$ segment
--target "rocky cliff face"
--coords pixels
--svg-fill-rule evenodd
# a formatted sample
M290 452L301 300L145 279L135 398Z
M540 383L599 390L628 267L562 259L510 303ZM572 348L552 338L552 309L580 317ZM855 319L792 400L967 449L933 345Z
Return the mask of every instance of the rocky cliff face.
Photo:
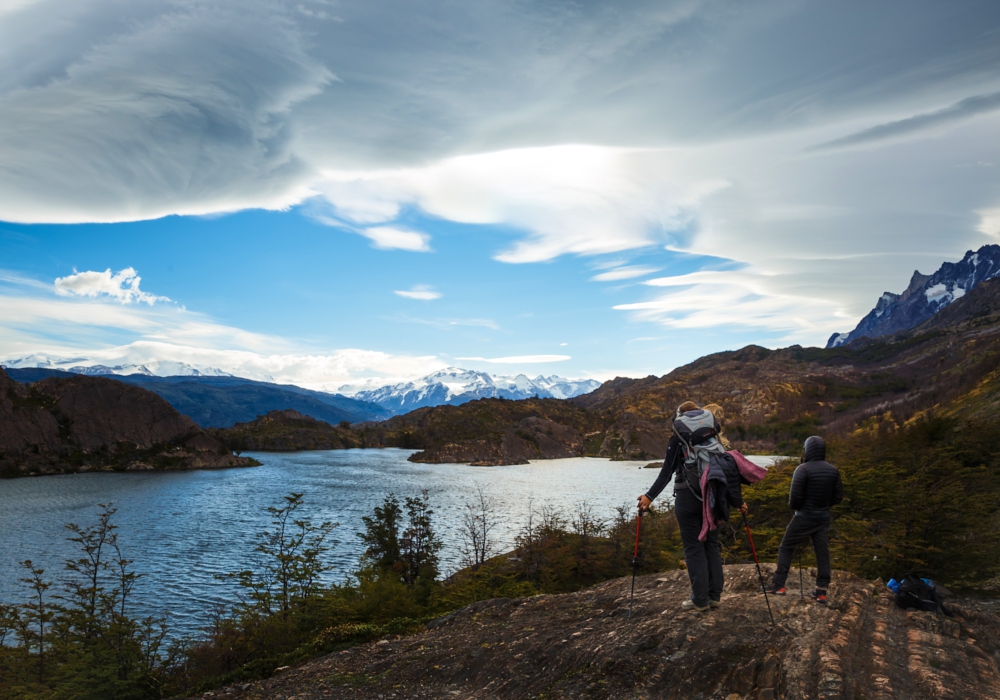
M320 699L433 698L647 698L745 700L870 698L874 700L985 700L1000 697L1000 618L984 604L968 600L954 606L955 618L898 609L884 586L835 571L827 607L802 598L793 589L786 598L770 598L777 626L771 627L753 566L726 566L726 587L721 608L707 613L683 612L679 606L691 594L685 571L639 577L632 620L627 618L630 580L621 578L573 594L483 601L428 624L425 632L348 649L280 673L269 680L212 692L215 697Z
M901 295L886 291L879 299L874 309L860 321L857 327L851 332L834 334L827 343L828 348L840 346L862 337L874 338L889 335L912 328L922 323L953 302L961 298L979 284L1000 274L1000 245L985 245L977 251L968 251L962 260L957 263L945 263L932 275L924 275L915 270L908 287Z
M125 470L213 468L256 464L253 460L235 457L226 447L203 431L188 418L179 414L164 400L148 391L104 378L80 376L48 379L28 386L14 381L0 368L0 474L12 476L114 469Z

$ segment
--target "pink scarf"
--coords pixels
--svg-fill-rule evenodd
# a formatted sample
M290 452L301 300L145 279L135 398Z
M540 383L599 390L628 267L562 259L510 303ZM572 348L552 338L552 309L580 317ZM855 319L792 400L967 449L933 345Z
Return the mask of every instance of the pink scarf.
M707 538L707 533L718 528L709 502L708 489L708 480L709 472L707 468L702 475L700 481L701 492L703 496L702 500L703 522L698 540L704 542ZM728 452L734 459L741 476L749 483L756 483L762 480L767 474L767 470L753 463L737 450L729 450Z
M702 496L702 500L703 524L698 539L703 542L707 539L707 535L710 530L717 530L717 525L710 504L710 495L708 489L708 483L709 469L705 469L700 479L700 485Z
M761 481L767 474L767 470L755 464L746 458L742 453L737 450L731 450L727 453L734 457L739 471L742 477L748 482L752 484Z

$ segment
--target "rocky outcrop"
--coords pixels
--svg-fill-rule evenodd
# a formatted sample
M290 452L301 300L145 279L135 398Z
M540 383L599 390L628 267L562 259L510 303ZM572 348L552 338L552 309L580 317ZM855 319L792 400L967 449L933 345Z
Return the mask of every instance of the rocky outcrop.
M598 456L618 460L646 460L665 456L670 433L661 422L657 424L631 412L626 412L605 431Z
M68 378L51 378L28 386L14 381L0 368L0 474L11 476L105 470L190 469L249 466L256 464L254 460L236 457L224 446L156 395L143 389L100 377L75 376Z
M443 406L421 409L385 422L391 444L407 446L401 436L408 434L415 436L412 446L423 449L410 457L410 461L434 463L466 462L483 466L523 464L533 459L550 459L581 456L587 453L588 440L604 428L600 418L564 400L550 399L530 399L518 401L499 399L484 399L457 406Z
M630 579L617 579L577 593L480 602L428 624L428 631L413 636L392 638L334 653L260 682L213 691L213 697L320 699L433 698L649 698L743 700L870 698L874 700L985 700L1000 697L1000 618L976 602L954 605L955 618L898 609L883 586L835 571L828 605L822 606L791 591L785 598L770 598L777 626L771 627L753 566L726 566L726 587L721 608L707 613L683 612L679 605L691 594L685 571L643 576L636 581L634 616L627 618Z

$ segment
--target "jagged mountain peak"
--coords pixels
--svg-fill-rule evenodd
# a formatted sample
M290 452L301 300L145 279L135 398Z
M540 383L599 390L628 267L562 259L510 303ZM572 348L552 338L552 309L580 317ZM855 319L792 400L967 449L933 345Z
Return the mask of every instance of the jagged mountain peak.
M909 284L902 294L886 292L881 296L872 311L861 320L856 328L848 333L834 333L825 347L837 347L861 337L873 338L892 334L915 327L967 293L981 282L1000 275L1000 245L988 244L975 251L969 250L959 262L945 262L933 275L925 275L915 270Z

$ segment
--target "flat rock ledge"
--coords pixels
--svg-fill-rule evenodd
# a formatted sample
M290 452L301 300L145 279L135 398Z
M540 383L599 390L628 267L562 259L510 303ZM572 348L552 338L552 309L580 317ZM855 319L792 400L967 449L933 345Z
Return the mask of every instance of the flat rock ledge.
M577 593L480 602L432 622L423 633L361 645L280 672L268 680L214 690L203 697L290 700L424 698L465 699L520 698L644 698L744 700L806 699L993 700L1000 697L1000 618L985 602L965 601L953 605L955 618L898 609L884 586L836 571L826 607L791 589L786 597L770 599L777 625L772 629L753 566L726 566L727 585L721 608L707 613L683 612L679 606L690 595L685 571L676 571L637 578L633 619L627 619L629 578L614 580Z

